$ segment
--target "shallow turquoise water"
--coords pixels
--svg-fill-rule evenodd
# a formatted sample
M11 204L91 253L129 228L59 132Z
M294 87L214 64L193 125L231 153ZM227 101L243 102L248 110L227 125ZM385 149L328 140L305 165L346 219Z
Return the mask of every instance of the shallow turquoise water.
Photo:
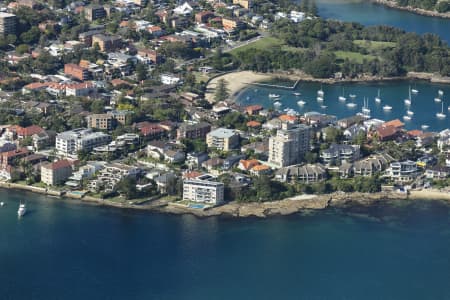
M412 95L412 102L409 109L415 113L410 121L404 121L407 129L420 129L423 124L429 125L429 130L439 131L450 127L450 112L448 108L450 104L450 86L417 81L396 81L392 82L348 83L329 85L315 83L301 82L295 91L284 89L278 89L256 86L250 86L240 93L237 100L242 105L260 104L268 108L274 107L275 100L269 98L268 94L277 94L281 96L279 100L282 104L278 109L282 111L290 107L301 113L313 111L335 115L339 118L348 117L362 111L365 96L368 100L368 105L371 117L386 120L398 118L403 121L403 116L407 114L407 107L404 103L404 99L409 97L409 88L419 90L418 95ZM323 103L317 101L317 90L322 88L325 94ZM348 94L357 95L353 102L358 105L354 108L349 108L346 104L352 101ZM438 90L444 91L443 101L439 104L433 99L438 96ZM438 119L435 114L442 111L442 103L444 103L444 112L448 116L444 119ZM377 104L374 99L378 93L380 89L381 103ZM384 105L392 105L392 111L383 110ZM347 99L345 102L339 101L338 97L344 94ZM296 103L301 100L305 101L306 105L300 106ZM295 96L292 92L300 92L301 96ZM293 83L285 83L286 87Z
M444 40L450 42L450 19L445 19L423 16L404 11L397 10L374 4L366 0L316 0L317 5L320 16L327 18L357 22L366 25L387 25L401 28L407 31L419 33L433 33L438 35Z
M214 218L200 219L190 216L173 216L78 205L52 198L1 190L0 198L9 205L0 209L0 299L450 299L450 293L450 227L449 208L437 202L418 203L406 207L380 205L370 209L358 208L335 211L330 210L307 216L276 217L263 220ZM16 218L16 211L20 199L28 199L27 204L30 211L21 221Z

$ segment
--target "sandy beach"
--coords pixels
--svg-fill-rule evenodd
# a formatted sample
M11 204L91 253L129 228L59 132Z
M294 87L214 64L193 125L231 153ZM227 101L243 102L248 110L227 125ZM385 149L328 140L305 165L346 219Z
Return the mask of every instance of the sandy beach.
M228 82L228 88L230 92L231 97L233 98L243 89L249 84L262 81L269 80L274 77L272 74L263 74L257 73L250 71L241 71L239 72L233 72L229 73L216 77L209 82L207 87L207 91L205 95L206 100L210 102L214 102L214 96L215 90L218 80L223 79Z

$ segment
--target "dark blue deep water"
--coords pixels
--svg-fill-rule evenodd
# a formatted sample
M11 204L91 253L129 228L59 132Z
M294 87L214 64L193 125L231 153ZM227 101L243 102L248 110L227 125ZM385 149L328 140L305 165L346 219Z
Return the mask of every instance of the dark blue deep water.
M270 218L266 220L217 218L200 219L190 216L175 216L80 205L66 201L23 193L2 191L0 197L8 205L0 209L0 299L450 299L450 220L449 207L439 202L401 202L389 205L381 203L371 208L354 207L338 211L328 210L313 214ZM30 212L21 221L15 216L20 199L26 199Z
M410 12L393 9L380 5L373 4L368 0L316 0L319 15L326 18L357 22L366 25L387 25L400 28L410 32L415 32L420 34L427 33L431 33L439 35L445 41L450 42L450 19L445 19L418 15Z

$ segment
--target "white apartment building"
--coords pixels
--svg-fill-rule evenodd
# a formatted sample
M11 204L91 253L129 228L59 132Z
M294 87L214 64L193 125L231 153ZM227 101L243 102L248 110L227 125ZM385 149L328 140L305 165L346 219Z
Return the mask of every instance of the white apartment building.
M190 180L185 180L183 183L183 200L187 201L198 202L208 204L216 205L222 203L224 200L224 184L220 182L211 181L207 180L192 179Z
M78 151L84 150L85 151L90 151L95 147L108 144L111 140L111 136L102 132L94 132L90 129L79 128L57 134L56 139L56 149L58 154L68 157L72 157L76 158Z
M393 162L390 164L390 168L386 171L387 175L393 180L397 182L410 182L414 180L419 174L419 170L417 166L416 162L411 161L407 160L409 161L397 162Z
M278 129L276 136L269 138L269 163L279 167L283 167L293 165L300 163L307 151L309 151L310 145L310 127L302 124L295 125L287 123L282 123L282 129Z
M219 128L210 132L206 136L206 143L209 148L213 148L224 151L228 151L237 148L239 144L239 134L233 130L224 128Z
M141 171L139 168L122 164L116 163L106 164L103 169L99 171L99 174L96 179L91 181L89 184L89 189L96 191L102 188L106 191L113 191L117 184L123 179L127 177L136 177Z

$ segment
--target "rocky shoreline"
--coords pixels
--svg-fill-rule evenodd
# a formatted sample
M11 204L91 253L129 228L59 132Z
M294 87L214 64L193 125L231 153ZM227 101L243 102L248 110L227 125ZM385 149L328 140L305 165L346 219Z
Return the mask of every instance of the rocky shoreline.
M414 7L410 6L402 6L398 5L396 1L390 0L368 0L376 4L382 5L395 9L406 11L425 16L443 18L450 18L450 14L449 12L445 13L441 13L436 11L432 11Z
M397 201L416 200L436 200L448 202L450 205L450 194L448 191L434 190L427 190L411 191L407 194L394 192L364 193L349 193L337 192L332 194L314 195L301 195L277 201L244 203L234 202L230 202L220 206L201 209L193 208L174 202L158 199L149 201L142 204L134 204L131 202L115 202L89 196L84 196L25 185L4 182L0 182L0 187L6 189L27 191L67 200L78 200L77 203L81 203L98 206L115 207L113 208L147 211L179 215L192 215L201 218L224 216L222 217L245 218L250 217L265 218L273 216L285 216L300 213L307 213L313 211L318 211L330 208L339 208L355 206L369 206L377 204L381 202L390 203Z

